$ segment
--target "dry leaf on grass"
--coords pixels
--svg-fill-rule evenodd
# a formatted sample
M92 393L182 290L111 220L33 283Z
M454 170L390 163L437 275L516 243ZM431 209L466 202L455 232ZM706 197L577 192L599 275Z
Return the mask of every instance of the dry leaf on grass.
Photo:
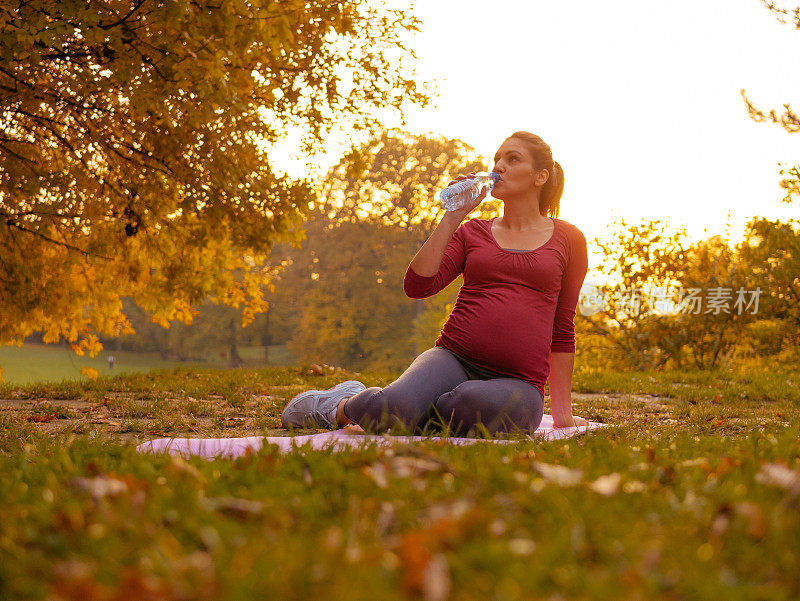
M565 466L554 464L550 464L534 461L533 466L535 470L539 472L546 481L565 487L574 486L580 483L582 476L582 469L572 469Z
M32 414L27 417L27 421L35 423L48 423L56 419L56 416L53 414Z
M128 486L124 481L104 476L90 478L82 477L72 478L69 482L70 486L79 491L89 493L94 500L98 501L106 497L113 497L119 495L128 491Z
M610 496L616 494L618 491L621 480L621 475L618 473L611 473L606 475L598 477L596 480L587 484L588 487L595 492L604 496Z
M263 504L259 502L235 497L227 497L213 498L209 497L204 500L204 504L211 509L241 519L245 519L261 515L263 511Z
M800 473L783 465L775 463L763 463L760 470L756 475L755 479L758 483L770 486L778 487L796 494L800 491Z
M401 555L405 569L403 577L403 586L410 592L421 595L426 601L443 601L448 598L451 585L449 566L443 554L431 552L431 542L424 532L414 532L406 534L403 538L401 548Z
M744 518L747 522L747 532L753 539L760 540L766 535L766 523L763 511L758 505L750 502L739 502L734 505L734 509L736 513Z

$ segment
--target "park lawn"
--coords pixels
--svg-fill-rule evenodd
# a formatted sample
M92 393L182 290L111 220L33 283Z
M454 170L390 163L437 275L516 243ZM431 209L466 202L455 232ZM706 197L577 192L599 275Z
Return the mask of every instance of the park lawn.
M9 346L0 346L0 369L2 369L2 380L17 387L40 382L59 382L63 380L77 381L86 378L81 372L81 368L86 367L94 369L102 376L109 377L122 373L146 373L156 369L165 369L184 366L224 368L227 360L224 353L220 354L219 349L209 349L204 361L192 361L184 362L164 359L154 352L145 353L104 349L96 357L78 356L67 346L26 343L23 347ZM239 351L243 361L249 365L264 364L264 347L242 347ZM291 363L291 356L284 346L270 346L269 351L270 364L283 365ZM114 368L109 367L108 356L113 356L115 360Z
M154 369L163 369L182 365L177 361L162 360L157 353L140 353L104 349L94 359L86 355L82 357L77 355L67 346L35 344L26 344L22 347L10 346L0 346L0 366L3 370L2 376L7 383L19 386L42 381L81 380L81 367L89 367L96 370L103 376L112 376L116 373L135 372L148 372ZM108 356L114 356L115 362L114 368L109 368Z
M301 367L255 370L171 370L93 381L0 388L0 599L255 599L743 599L800 599L800 436L797 388L791 373L576 374L575 413L616 426L564 441L543 442L522 437L507 446L485 443L460 448L433 442L330 452L300 451L284 456L271 446L241 459L212 461L137 454L133 444L160 435L225 436L279 432L279 412L287 400L305 388L324 388L353 377L369 385L385 385L393 374L354 374L331 368L318 376Z

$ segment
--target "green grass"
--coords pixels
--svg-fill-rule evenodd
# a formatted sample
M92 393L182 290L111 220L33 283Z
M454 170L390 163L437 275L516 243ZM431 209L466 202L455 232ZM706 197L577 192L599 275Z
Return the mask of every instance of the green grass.
M435 443L333 452L300 451L283 456L273 446L238 460L187 460L136 453L133 444L158 434L226 436L277 431L281 406L300 390L327 386L355 375L334 369L313 377L300 367L255 370L172 370L78 383L43 384L0 389L6 404L0 407L0 599L310 599L537 599L792 600L800 597L800 510L800 409L791 374L576 374L576 413L617 425L562 442L520 440L508 445L449 446ZM388 384L393 374L359 374L367 386Z
M80 374L81 367L90 367L96 370L103 376L112 376L122 373L146 373L155 369L165 369L182 366L201 366L223 368L227 362L220 357L218 352L210 351L206 361L192 361L186 362L163 360L158 353L143 353L105 349L94 358L77 356L67 346L32 344L26 344L21 347L0 346L0 366L3 370L2 376L6 383L14 385L23 385L42 382L59 382L63 380L77 381L86 378ZM263 347L243 347L239 352L245 364L252 365L263 363ZM270 363L276 365L285 365L291 363L291 358L284 346L272 346L269 350ZM113 355L116 360L114 368L109 368L108 355Z
M633 394L647 394L698 401L706 399L722 402L729 402L748 399L762 401L789 400L800 404L800 378L795 371L784 367L771 370L727 370L705 371L692 370L657 372L612 372L576 371L573 381L573 390L580 392L619 392Z

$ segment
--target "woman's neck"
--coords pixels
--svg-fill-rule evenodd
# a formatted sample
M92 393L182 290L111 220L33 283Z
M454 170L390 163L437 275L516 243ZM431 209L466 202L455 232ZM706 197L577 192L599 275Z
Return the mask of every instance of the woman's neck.
M536 202L524 203L504 203L503 215L495 223L499 221L498 225L508 230L517 232L540 229L547 227L551 224L550 218L540 214L538 210L538 199Z

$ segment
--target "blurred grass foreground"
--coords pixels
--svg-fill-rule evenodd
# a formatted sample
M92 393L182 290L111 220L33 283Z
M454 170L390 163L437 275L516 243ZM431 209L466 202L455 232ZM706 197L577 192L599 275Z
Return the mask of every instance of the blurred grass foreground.
M0 387L0 499L0 598L5 599L428 599L797 599L800 595L797 566L800 555L798 382L790 371L735 373L729 372L575 373L575 413L617 426L564 441L544 442L523 437L509 445L481 444L462 448L434 442L338 452L301 450L285 456L270 446L240 459L207 460L138 454L133 445L159 435L205 437L281 434L279 416L286 401L303 389L328 387L343 379L358 378L368 385L386 385L397 374L370 372L357 374L337 368L272 367L255 370L174 369L96 379Z

